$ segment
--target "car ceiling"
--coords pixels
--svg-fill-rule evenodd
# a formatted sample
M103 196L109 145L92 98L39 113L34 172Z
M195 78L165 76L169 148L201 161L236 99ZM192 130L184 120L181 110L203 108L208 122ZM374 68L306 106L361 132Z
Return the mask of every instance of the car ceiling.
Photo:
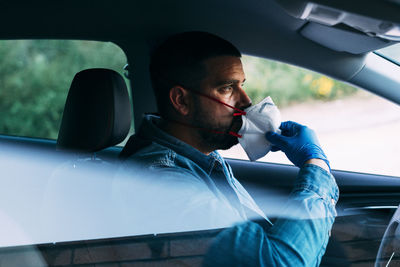
M69 1L35 1L22 0L4 2L0 3L0 22L3 26L0 30L0 38L6 39L23 38L43 38L113 40L122 45L128 47L134 42L145 42L153 46L159 40L172 33L190 30L201 30L215 33L233 42L243 53L265 57L303 66L345 80L354 75L362 66L364 55L354 55L346 53L333 51L304 38L296 32L304 25L305 21L289 16L274 0L222 1L209 0L199 1L176 0L170 1L124 1L120 0L95 2L89 0Z

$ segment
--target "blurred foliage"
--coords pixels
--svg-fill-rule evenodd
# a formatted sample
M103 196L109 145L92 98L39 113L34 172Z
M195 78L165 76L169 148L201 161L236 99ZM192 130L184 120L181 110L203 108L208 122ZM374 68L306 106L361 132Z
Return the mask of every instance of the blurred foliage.
M243 56L243 62L244 68L247 78L245 85L246 92L254 102L252 103L257 103L269 95L280 108L292 104L309 100L331 100L350 95L356 92L356 88L341 82L332 79L317 73L287 64L255 57Z
M0 41L0 133L10 135L40 137L56 139L61 120L64 105L71 82L76 73L87 68L110 68L121 73L123 68L127 61L125 55L121 49L113 43L85 41L39 40L20 40L16 41Z
M126 56L120 48L112 43L104 42L49 40L17 40L17 41L0 41L0 105L0 134L49 138L56 139L62 116L63 109L70 84L75 74L80 71L87 68L109 68L121 73L123 67L126 63ZM348 95L356 91L354 88L316 73L274 61L245 56L243 60L247 76L246 91L255 103L270 95L280 107L293 103L316 99L329 100Z

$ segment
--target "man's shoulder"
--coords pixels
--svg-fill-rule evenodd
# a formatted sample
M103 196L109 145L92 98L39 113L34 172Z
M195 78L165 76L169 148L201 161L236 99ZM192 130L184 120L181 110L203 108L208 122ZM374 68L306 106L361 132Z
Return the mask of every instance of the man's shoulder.
M145 146L138 150L126 159L127 162L134 162L138 163L144 167L148 167L152 166L155 167L174 167L176 164L177 153L171 149L155 142L150 142Z
M198 166L193 162L179 154L170 148L164 146L155 142L153 142L145 147L144 147L137 151L125 160L123 166L121 173L125 173L127 175L132 175L131 171L135 169L135 173L142 177L145 176L149 178L150 176L154 184L168 184L168 187L172 186L183 189L188 192L196 192L196 194L211 194L206 183L205 183Z
M197 163L182 155L171 148L163 145L156 142L152 142L138 150L125 160L126 163L129 164L133 163L139 165L143 168L151 170L162 170L166 172L171 172L175 171L189 174L190 173L195 174L192 170L196 169L200 169Z

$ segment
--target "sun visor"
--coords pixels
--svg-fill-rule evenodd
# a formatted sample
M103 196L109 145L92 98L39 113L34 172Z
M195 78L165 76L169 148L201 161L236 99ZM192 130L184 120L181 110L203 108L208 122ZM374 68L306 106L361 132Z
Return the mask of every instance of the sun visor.
M309 22L300 30L300 34L304 37L336 51L342 51L357 54L368 52L393 44L400 41L400 2L389 0L353 2L354 1L332 1L322 0L304 1L276 0L287 13L295 17Z
M311 40L319 44L329 48L336 51L343 52L348 52L354 54L359 54L364 53L382 48L393 44L393 42L379 38L369 36L363 33L352 30L345 27L342 28L338 27L332 27L316 23L310 22L301 29L300 34L306 38Z

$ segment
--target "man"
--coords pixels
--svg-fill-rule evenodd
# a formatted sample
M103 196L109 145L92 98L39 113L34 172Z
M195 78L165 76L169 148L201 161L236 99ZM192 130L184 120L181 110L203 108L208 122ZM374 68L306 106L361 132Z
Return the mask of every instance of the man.
M185 226L189 223L188 218L195 218L191 223L201 220L206 227L227 227L236 222L242 222L250 218L261 217L270 222L247 192L234 177L230 167L215 150L220 149L227 149L238 143L238 132L241 127L241 117L243 110L252 104L244 89L245 76L240 58L241 54L232 44L214 35L202 32L189 32L172 36L153 52L151 60L150 72L160 116L146 115L138 132L125 147L122 156L155 173L159 181L173 190L179 202L169 206L178 206L183 216L179 217ZM282 135L268 132L267 138L274 145L273 150L282 150L294 164L301 168L289 207L291 214L295 210L301 218L286 218L265 229L253 223L241 224L222 233L206 260L205 265L229 265L241 260L245 263L260 264L286 263L293 266L299 262L305 265L318 264L324 252L335 213L334 206L338 197L338 191L334 179L330 174L329 164L312 130L291 121L281 124ZM247 243L251 251L238 248ZM177 201L169 198L166 203ZM226 257L227 252L236 255Z

